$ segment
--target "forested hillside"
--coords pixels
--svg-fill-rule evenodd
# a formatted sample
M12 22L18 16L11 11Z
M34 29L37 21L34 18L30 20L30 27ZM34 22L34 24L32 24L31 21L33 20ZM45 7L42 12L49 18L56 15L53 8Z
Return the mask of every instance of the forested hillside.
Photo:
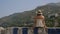
M47 26L50 27L54 27L55 20L57 20L58 26L59 28L60 26L60 3L50 3L48 4L43 6L39 6L34 9L28 11L20 12L22 13L17 13L7 16L6 16L2 18L0 18L0 26L6 27L10 26L8 27L15 26L20 26L18 27L23 26L32 26L34 22L33 21L33 17L36 16L36 11L41 10L42 10L43 14L45 17L45 21ZM58 16L56 17L53 15L58 14Z

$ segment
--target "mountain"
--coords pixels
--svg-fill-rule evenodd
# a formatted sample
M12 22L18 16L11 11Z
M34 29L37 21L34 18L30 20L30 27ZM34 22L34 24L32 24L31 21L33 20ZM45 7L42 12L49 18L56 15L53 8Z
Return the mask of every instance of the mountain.
M55 4L59 6L60 6L60 2L58 3Z
M60 2L58 3L49 3L46 5L56 6L60 6Z
M19 13L15 13L11 15L1 18L0 19L0 26L6 27L10 26L8 27L15 26L28 26L26 25L31 26L33 25L33 17L37 15L36 14L35 12L39 10L42 10L43 14L45 17L46 25L49 27L53 27L54 25L53 26L54 22L54 19L52 19L48 16L51 16L53 14L57 14L55 13L60 14L60 5L59 7L60 3L50 3L48 4L43 6L39 6L36 8L32 10L26 11ZM56 20L58 21L59 25L57 26L60 26L60 16L58 16ZM54 16L54 18L55 18L55 17Z

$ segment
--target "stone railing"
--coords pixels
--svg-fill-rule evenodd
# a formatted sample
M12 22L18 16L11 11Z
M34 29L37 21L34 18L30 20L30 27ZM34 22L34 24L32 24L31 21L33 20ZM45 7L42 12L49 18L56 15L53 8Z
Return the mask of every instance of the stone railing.
M7 27L9 28L5 28L4 31L1 31L5 34L39 34L41 30L37 29L39 30L34 30L30 27ZM47 30L45 34L60 34L60 27L49 27L47 28L48 32ZM42 34L44 32L43 30Z

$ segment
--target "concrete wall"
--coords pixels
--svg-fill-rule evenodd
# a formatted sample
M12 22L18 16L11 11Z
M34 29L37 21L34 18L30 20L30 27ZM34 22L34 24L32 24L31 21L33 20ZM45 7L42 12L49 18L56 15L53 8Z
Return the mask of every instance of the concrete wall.
M17 32L18 32L17 34L25 34L26 33L26 34L34 34L34 30L31 27L8 27L8 28L6 28L6 30L5 30L5 34L13 34L13 30L14 28L18 28L18 31ZM40 29L37 30L42 31ZM23 30L24 30L24 31ZM24 33L23 33L24 32ZM15 34L16 34L16 33Z
M28 34L33 34L33 30L31 28L27 27L8 27L7 29L6 27L5 34L13 34L13 30L14 28L18 28L18 33L16 34L23 34L23 30L22 32L23 28L27 28L28 30L27 29L28 33L27 31Z
M36 32L34 32L34 30L30 27L9 27L3 30L0 30L0 34L13 34L13 30L14 28L18 28L17 34L23 34L23 28L27 28L28 30L27 29L27 34L34 34L35 33L36 34ZM60 27L48 27L49 30L55 29L56 32L57 30L58 28L60 33ZM40 33L41 29L38 29L38 34ZM44 34L49 34L47 33L51 31L49 31ZM44 32L44 31L43 30L43 32Z
M5 34L5 29L2 27L0 27L0 34Z

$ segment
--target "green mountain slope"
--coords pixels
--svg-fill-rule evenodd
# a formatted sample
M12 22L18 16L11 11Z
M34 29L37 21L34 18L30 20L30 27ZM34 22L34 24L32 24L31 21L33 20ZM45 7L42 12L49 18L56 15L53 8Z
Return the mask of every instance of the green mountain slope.
M51 27L55 25L52 25L55 23L54 20L49 17L50 15L51 17L51 14L59 13L58 14L60 13L60 5L59 7L57 3L51 3L43 6L38 6L38 7L34 9L29 11L25 11L20 13L16 13L2 18L0 18L0 26L6 27L11 26L32 26L33 24L33 17L36 16L36 11L40 10L44 10L42 11L44 16L45 16L46 25ZM57 26L60 26L60 16L58 16L56 20L58 21L59 25ZM54 19L56 18L54 17L53 17Z

